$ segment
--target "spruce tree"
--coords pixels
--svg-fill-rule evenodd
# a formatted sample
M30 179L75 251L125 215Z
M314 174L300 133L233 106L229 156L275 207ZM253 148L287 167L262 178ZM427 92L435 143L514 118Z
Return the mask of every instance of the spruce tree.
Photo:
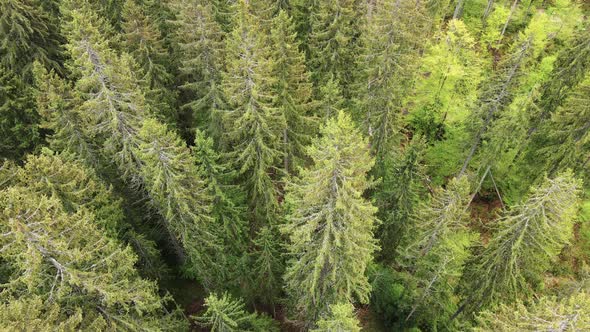
M433 330L437 330L439 326L446 326L450 317L456 310L455 291L462 273L464 264L469 255L468 249L475 238L466 228L466 221L468 216L467 207L469 200L469 183L466 177L458 179L452 179L444 190L436 190L430 202L418 208L414 218L415 225L408 237L408 244L400 251L411 274L412 281L416 283L416 294L412 304L412 308L405 318L405 321L414 320L419 325L429 325Z
M38 61L48 68L60 69L61 38L58 33L57 20L45 9L55 2L54 0L41 1L35 0L1 0L0 5L0 66L19 75L29 84L31 78L30 74L33 62Z
M90 165L96 166L98 161L96 146L93 145L87 132L83 127L83 122L84 114L80 114L78 109L75 106L78 100L74 100L72 89L72 85L58 76L53 71L49 72L40 64L36 63L34 66L34 76L36 95L37 110L42 120L40 126L50 132L46 137L51 149L74 155Z
M234 255L244 254L247 238L246 210L243 204L243 193L238 186L230 185L235 176L235 171L231 170L223 161L221 155L214 148L213 139L206 136L203 131L197 130L192 151L198 170L198 174L206 184L207 192L212 201L211 212L211 216L215 220L215 224L223 228L217 233L224 238L226 248Z
M299 49L299 44L296 38L295 28L291 19L285 11L281 10L272 23L271 39L273 47L271 56L274 63L273 75L276 80L273 93L276 97L276 106L285 119L285 126L282 131L284 167L285 172L290 173L298 166L303 155L303 148L310 142L310 137L314 132L314 123L309 114L313 105L311 101L312 87L305 66L305 58Z
M512 102L518 82L530 63L533 53L533 36L521 35L515 42L509 52L501 62L491 78L486 81L481 88L475 110L468 119L471 132L468 153L464 160L463 165L459 173L460 175L464 174L489 129L493 126L493 122L506 107Z
M141 71L142 75L138 75L145 87L146 97L153 112L160 120L175 125L177 120L177 115L174 109L175 97L171 90L167 89L171 87L172 77L167 67L170 66L171 60L164 44L164 40L158 27L151 18L147 16L142 7L133 0L126 0L123 7L122 14L123 44L124 48L134 59Z
M227 71L223 73L223 90L228 99L228 107L224 112L224 130L223 143L228 151L226 155L234 168L238 169L239 181L247 191L249 204L257 226L274 221L278 206L277 193L273 178L279 159L282 155L280 140L281 131L285 126L285 119L276 106L276 98L272 93L275 80L272 76L273 65L269 60L269 48L265 43L256 19L249 11L247 2L242 0L237 3L237 21L227 43Z
M565 173L553 179L548 179L540 186L533 189L525 202L515 206L498 221L496 233L484 249L468 264L463 278L466 284L464 290L465 299L463 306L460 310L467 309L467 312L473 312L491 305L526 297L539 281L544 272L572 237L573 220L580 183L574 179L571 173Z
M373 252L378 249L373 234L373 230L377 223L375 216L376 208L361 195L372 183L366 177L374 162L369 154L367 142L353 125L351 118L341 111L337 117L329 120L321 130L322 137L314 140L307 151L314 164L310 169L302 170L299 178L288 184L286 203L290 210L284 230L290 240L288 247L290 258L285 278L287 292L293 302L293 309L306 324L312 324L323 315L328 313L329 305L344 301L351 301L355 298L364 303L368 301L370 286L365 275L365 269L372 259Z
M220 249L218 239L212 231L212 222L210 214L210 199L205 186L198 173L198 169L192 160L188 147L175 133L168 130L166 126L152 119L144 120L143 127L139 130L138 137L141 142L134 152L142 163L140 175L153 206L162 216L178 256L184 265L184 272L188 275L193 277L198 276L206 287L210 288L219 286L218 282L223 276L221 255L215 255Z
M73 77L77 78L74 88L74 98L81 100L75 106L78 114L82 115L83 128L94 143L102 147L101 152L108 159L113 161L124 178L136 180L136 176L140 163L133 149L139 144L136 133L141 121L147 114L147 108L144 97L133 74L134 63L131 57L125 54L119 57L109 46L101 30L106 24L93 13L91 6L86 2L73 4L65 2L64 8L68 14L68 19L64 23L64 29L68 42L67 49L71 58L70 66Z
M547 161L548 169L553 173L570 168L577 174L588 179L587 167L590 161L590 74L586 79L572 92L564 103L563 107L559 108L552 118L549 126L543 128L548 140L548 144L540 149L538 153Z
M477 317L477 326L472 330L476 332L505 332L518 330L521 331L581 331L590 329L590 296L586 291L582 291L570 297L566 297L561 299L549 296L544 296L527 308L521 301L510 305L502 305L497 309L493 311L485 311Z
M382 222L376 233L380 241L381 250L380 255L383 260L390 261L396 256L397 248L412 229L412 217L419 202L426 175L423 165L422 167L425 144L419 137L415 137L405 148L388 153L381 165L383 169L379 170L382 175L381 182L377 184L374 195L376 204L379 209L378 217Z
M350 98L355 69L354 60L359 54L358 39L362 18L360 8L360 3L353 0L330 0L318 2L316 10L310 12L310 32L308 45L309 49L309 67L311 71L314 85L318 88L324 85L332 77L339 82L345 98Z
M181 91L180 99L182 110L188 110L189 126L205 129L216 139L222 134L219 115L214 113L225 107L225 101L221 87L221 72L224 67L225 50L224 35L219 23L214 19L214 5L198 0L174 0L171 5L175 12L176 19L173 23L176 29L173 38L175 46L175 56L179 62L180 77L178 81Z
M358 320L355 316L353 304L347 303L339 303L330 306L330 311L329 315L322 317L316 324L318 327L310 331L315 332L333 332L337 331L358 332L362 331Z
M249 297L272 307L273 311L275 310L275 305L281 293L282 282L281 277L284 271L284 263L282 255L282 243L280 234L276 226L271 225L262 227L255 237L253 241L254 248L250 255L250 262L249 267L250 276L248 293Z
M47 309L59 316L50 324L56 326L61 323L72 323L67 318L69 313L76 313L81 329L96 328L110 326L114 329L148 329L161 328L170 324L180 329L183 323L165 312L164 299L159 296L155 282L140 279L134 266L137 258L129 248L124 248L116 241L108 237L95 226L93 214L84 208L72 213L64 212L61 202L54 197L43 196L21 187L13 187L0 192L0 202L2 209L0 228L0 256L11 268L0 299L2 305L9 305L15 296L23 298L41 298ZM59 314L55 313L56 308L52 303L59 305Z
M404 99L411 86L418 62L419 53L421 49L424 38L426 18L423 7L417 2L409 0L398 1L394 0L386 0L376 4L371 18L361 37L362 54L357 61L360 74L357 78L356 115L369 136L377 157L377 161L381 162L384 152L400 141L400 118Z
M246 312L244 304L242 300L233 299L229 294L225 293L220 297L215 294L210 294L205 300L205 312L196 318L198 323L212 332L231 332L244 331L249 322L255 318L255 314L250 314Z
M35 148L40 139L39 126L39 116L35 109L34 96L33 91L19 76L15 74L17 72L0 65L0 155L4 158L18 159L28 152Z

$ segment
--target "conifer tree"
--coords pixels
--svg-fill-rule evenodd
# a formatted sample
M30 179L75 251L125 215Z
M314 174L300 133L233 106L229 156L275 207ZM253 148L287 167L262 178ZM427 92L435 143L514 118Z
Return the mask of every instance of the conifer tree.
M271 34L272 48L272 57L274 64L274 70L273 75L276 79L274 93L276 97L276 106L285 119L285 127L282 134L284 166L285 172L291 173L298 164L303 154L303 148L309 143L314 124L309 116L312 105L311 101L312 87L305 66L305 58L299 49L299 44L296 38L295 28L291 19L285 11L281 10L274 20Z
M269 48L265 43L255 19L249 11L247 2L242 0L237 3L237 21L227 43L227 71L223 73L223 90L228 99L228 108L224 115L224 131L223 144L228 147L227 157L239 173L239 180L247 191L250 208L254 215L256 225L260 226L275 219L278 206L277 194L272 175L281 156L280 131L285 128L283 115L277 110L275 97L272 93L275 80L272 76L273 65L269 60Z
M476 99L476 89L483 75L482 65L475 50L475 41L462 21L454 20L448 23L446 32L438 37L438 42L428 47L419 70L426 76L416 82L416 96L412 98L414 102L413 109L410 115L410 121L415 132L423 134L429 142L441 140L447 131L455 129L458 123L464 120Z
M426 22L425 9L418 2L407 0L400 1L392 0L384 0L375 5L373 16L362 35L362 55L359 59L358 67L361 71L361 77L357 79L358 83L357 108L356 115L364 125L376 153L378 163L383 157L383 152L392 147L391 143L400 140L400 117L405 95L409 91L418 62L418 56L423 42Z
M197 318L197 322L201 325L208 328L212 332L231 332L244 331L249 322L255 318L255 314L250 314L246 312L244 304L242 300L233 299L229 294L225 293L220 297L215 294L210 294L205 300L206 311Z
M340 303L338 304L334 304L330 306L330 314L322 318L316 323L317 327L310 331L317 332L333 332L337 331L360 332L361 330L359 322L354 313L354 307L349 303Z
M101 152L110 160L114 161L123 177L127 179L135 179L140 162L134 152L134 148L139 144L136 133L141 121L147 114L147 108L144 97L133 74L133 62L129 55L124 54L120 57L111 50L100 29L106 24L96 16L87 2L72 4L66 2L63 9L67 11L68 17L64 24L64 29L68 42L67 49L72 60L70 64L73 76L77 78L74 88L75 97L81 101L76 105L76 112L82 115L83 127L87 131L86 136L92 137L94 142L102 147Z
M174 40L176 50L175 55L179 62L179 70L181 75L179 79L180 88L183 92L180 97L183 109L190 111L190 127L206 128L213 137L218 139L221 134L221 128L219 116L213 112L225 108L225 101L221 87L221 72L224 67L225 50L224 35L219 23L214 19L214 5L201 0L175 0L171 5L176 14Z
M32 89L26 85L20 77L15 74L17 72L0 65L0 156L7 158L17 159L33 149L39 141L39 117L36 111Z
M101 230L110 236L115 238L123 222L123 214L121 206L121 200L116 198L111 191L96 175L92 170L86 167L78 161L69 161L66 154L58 155L49 150L44 150L42 154L37 156L33 155L27 156L24 166L14 171L14 185L22 186L35 193L49 197L54 197L61 202L64 210L71 213L81 209L92 211L95 225Z
M43 7L56 2L52 0L43 1L33 0L1 0L0 5L0 66L17 74L28 83L31 79L30 72L34 61L38 61L48 68L60 69L60 47L61 39L58 33L57 22L56 18L51 16Z
M559 108L550 121L548 126L543 127L548 143L539 150L537 154L544 160L546 160L548 168L551 173L569 168L581 176L587 176L586 170L590 160L590 76L587 77L569 96L562 107Z
M122 14L123 44L124 48L134 59L143 74L139 77L145 86L146 98L155 115L163 121L175 125L177 119L177 115L174 109L175 97L172 92L168 88L172 81L172 76L166 67L170 65L171 60L165 47L163 38L157 25L145 13L142 7L133 0L126 0L123 7Z
M286 202L289 207L288 222L283 228L290 240L288 247L291 256L285 277L287 291L293 302L293 308L307 325L312 324L328 311L329 305L344 301L351 301L355 298L364 303L368 301L370 287L365 272L366 266L372 259L372 254L378 248L373 237L373 230L377 222L375 216L376 208L362 197L363 192L372 184L366 177L373 164L373 160L369 154L367 142L353 125L351 118L341 111L337 117L329 120L321 130L322 137L315 140L307 152L315 164L309 169L301 170L301 177L288 184Z
M354 60L359 54L358 39L362 18L361 12L359 9L360 3L353 0L330 0L318 2L316 9L310 13L309 57L309 67L311 71L313 82L316 88L323 86L332 77L339 82L345 99L351 96L351 83L353 82L355 69Z
M42 299L48 310L58 317L50 325L69 324L68 313L75 313L82 329L106 327L129 330L162 328L170 324L169 328L180 328L184 323L167 314L164 308L164 300L157 293L157 288L154 282L143 280L139 277L134 266L136 259L130 248L122 248L118 243L101 232L94 224L94 215L83 207L74 213L66 213L57 199L39 195L21 187L14 187L0 192L0 202L2 206L0 248L0 257L12 267L0 298L0 303L6 305L12 302L15 296L33 297L39 310L38 298ZM55 313L56 308L52 303L59 305L59 314Z
M521 301L511 305L501 305L496 311L485 311L477 317L478 324L474 329L475 332L505 332L518 330L521 331L565 331L570 332L590 329L590 297L586 291L582 291L572 296L561 299L548 296L544 296L537 302L527 308Z
M271 306L274 311L275 309L276 299L279 297L282 285L281 277L284 271L284 264L281 251L282 247L281 237L276 226L271 225L262 227L253 240L254 249L251 254L249 289L249 297Z
M480 254L469 263L464 278L466 285L464 292L466 299L463 306L469 313L491 305L524 297L529 294L535 284L571 237L578 192L580 185L573 177L571 173L565 173L553 179L548 179L540 186L533 189L526 201L514 207L498 221L497 232Z
M212 138L206 136L203 131L197 130L194 143L192 150L198 170L198 173L206 184L207 192L212 201L211 211L211 215L217 225L223 228L219 233L225 240L226 249L230 249L230 252L236 255L244 254L247 238L247 225L245 222L245 209L243 206L243 194L239 188L230 184L235 176L235 172L229 169L222 161L221 155L215 151Z
M34 66L34 77L36 92L36 97L37 111L42 119L40 126L50 132L46 137L51 149L65 153L74 155L90 165L96 166L98 155L87 134L83 127L83 116L75 106L77 102L74 98L71 84L57 76L55 72L48 72L41 64L37 63Z
M397 248L412 228L412 217L420 198L422 183L425 177L425 171L422 165L423 159L424 142L416 136L403 150L388 153L382 164L382 178L375 191L376 204L379 209L379 217L382 223L376 232L382 249L380 253L381 258L389 261L395 257Z
M531 60L533 52L533 36L521 35L513 45L510 51L498 66L491 78L487 80L481 88L481 91L476 104L476 109L472 114L469 119L471 133L470 138L470 147L459 174L464 174L487 132L493 124L493 120L499 116L498 113L502 112L511 102L514 98L515 88Z
M445 189L436 191L429 203L424 205L417 210L414 221L415 225L410 236L409 243L402 251L413 279L417 286L415 298L412 305L412 310L406 315L405 322L415 318L419 325L429 325L434 331L439 326L445 326L449 318L456 311L455 294L455 289L461 276L464 264L469 255L468 249L475 238L466 228L465 221L468 217L467 208L469 201L469 183L466 177L458 179L452 179Z
M317 109L315 113L316 117L318 117L323 120L322 122L326 121L330 118L338 115L340 111L345 109L345 101L342 95L339 83L331 77L324 86L319 88L319 97Z
M200 178L197 167L193 162L188 148L182 140L162 124L152 119L147 119L144 123L138 134L140 141L136 153L142 163L140 174L152 204L163 217L178 255L184 265L184 272L190 276L198 276L206 287L216 287L222 272L219 267L224 265L222 261L213 255L220 249L217 237L212 232L212 221L210 215L210 198L203 182Z

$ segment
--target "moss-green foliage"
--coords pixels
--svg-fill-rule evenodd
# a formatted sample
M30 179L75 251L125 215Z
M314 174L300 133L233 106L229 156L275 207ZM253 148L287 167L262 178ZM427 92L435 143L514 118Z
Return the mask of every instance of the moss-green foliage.
M589 5L573 0L0 0L0 330L183 331L198 329L220 331L454 331L587 330L586 309L590 254L589 192L590 184L590 50ZM576 208L578 192L584 192L581 209Z

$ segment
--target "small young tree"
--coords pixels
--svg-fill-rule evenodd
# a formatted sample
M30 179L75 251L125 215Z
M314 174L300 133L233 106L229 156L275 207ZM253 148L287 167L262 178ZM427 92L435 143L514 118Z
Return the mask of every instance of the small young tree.
M233 332L244 331L249 322L255 318L255 314L249 314L246 310L243 301L234 299L229 294L225 293L220 297L215 294L210 294L205 300L205 305L206 309L204 313L195 318L199 324L207 328L212 332Z
M319 320L316 324L317 328L310 330L313 332L334 332L339 331L356 332L360 332L361 330L359 322L355 315L353 305L349 303L338 303L330 306L330 313Z

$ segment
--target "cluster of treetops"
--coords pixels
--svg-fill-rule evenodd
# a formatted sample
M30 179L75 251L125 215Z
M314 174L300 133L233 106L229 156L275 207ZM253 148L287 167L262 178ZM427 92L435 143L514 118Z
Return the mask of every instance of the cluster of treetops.
M581 331L590 329L590 30L584 4L567 0L0 0L0 327L4 331L182 331L192 329L219 331ZM198 311L187 311L176 295L193 291L178 288L178 280L193 280Z

